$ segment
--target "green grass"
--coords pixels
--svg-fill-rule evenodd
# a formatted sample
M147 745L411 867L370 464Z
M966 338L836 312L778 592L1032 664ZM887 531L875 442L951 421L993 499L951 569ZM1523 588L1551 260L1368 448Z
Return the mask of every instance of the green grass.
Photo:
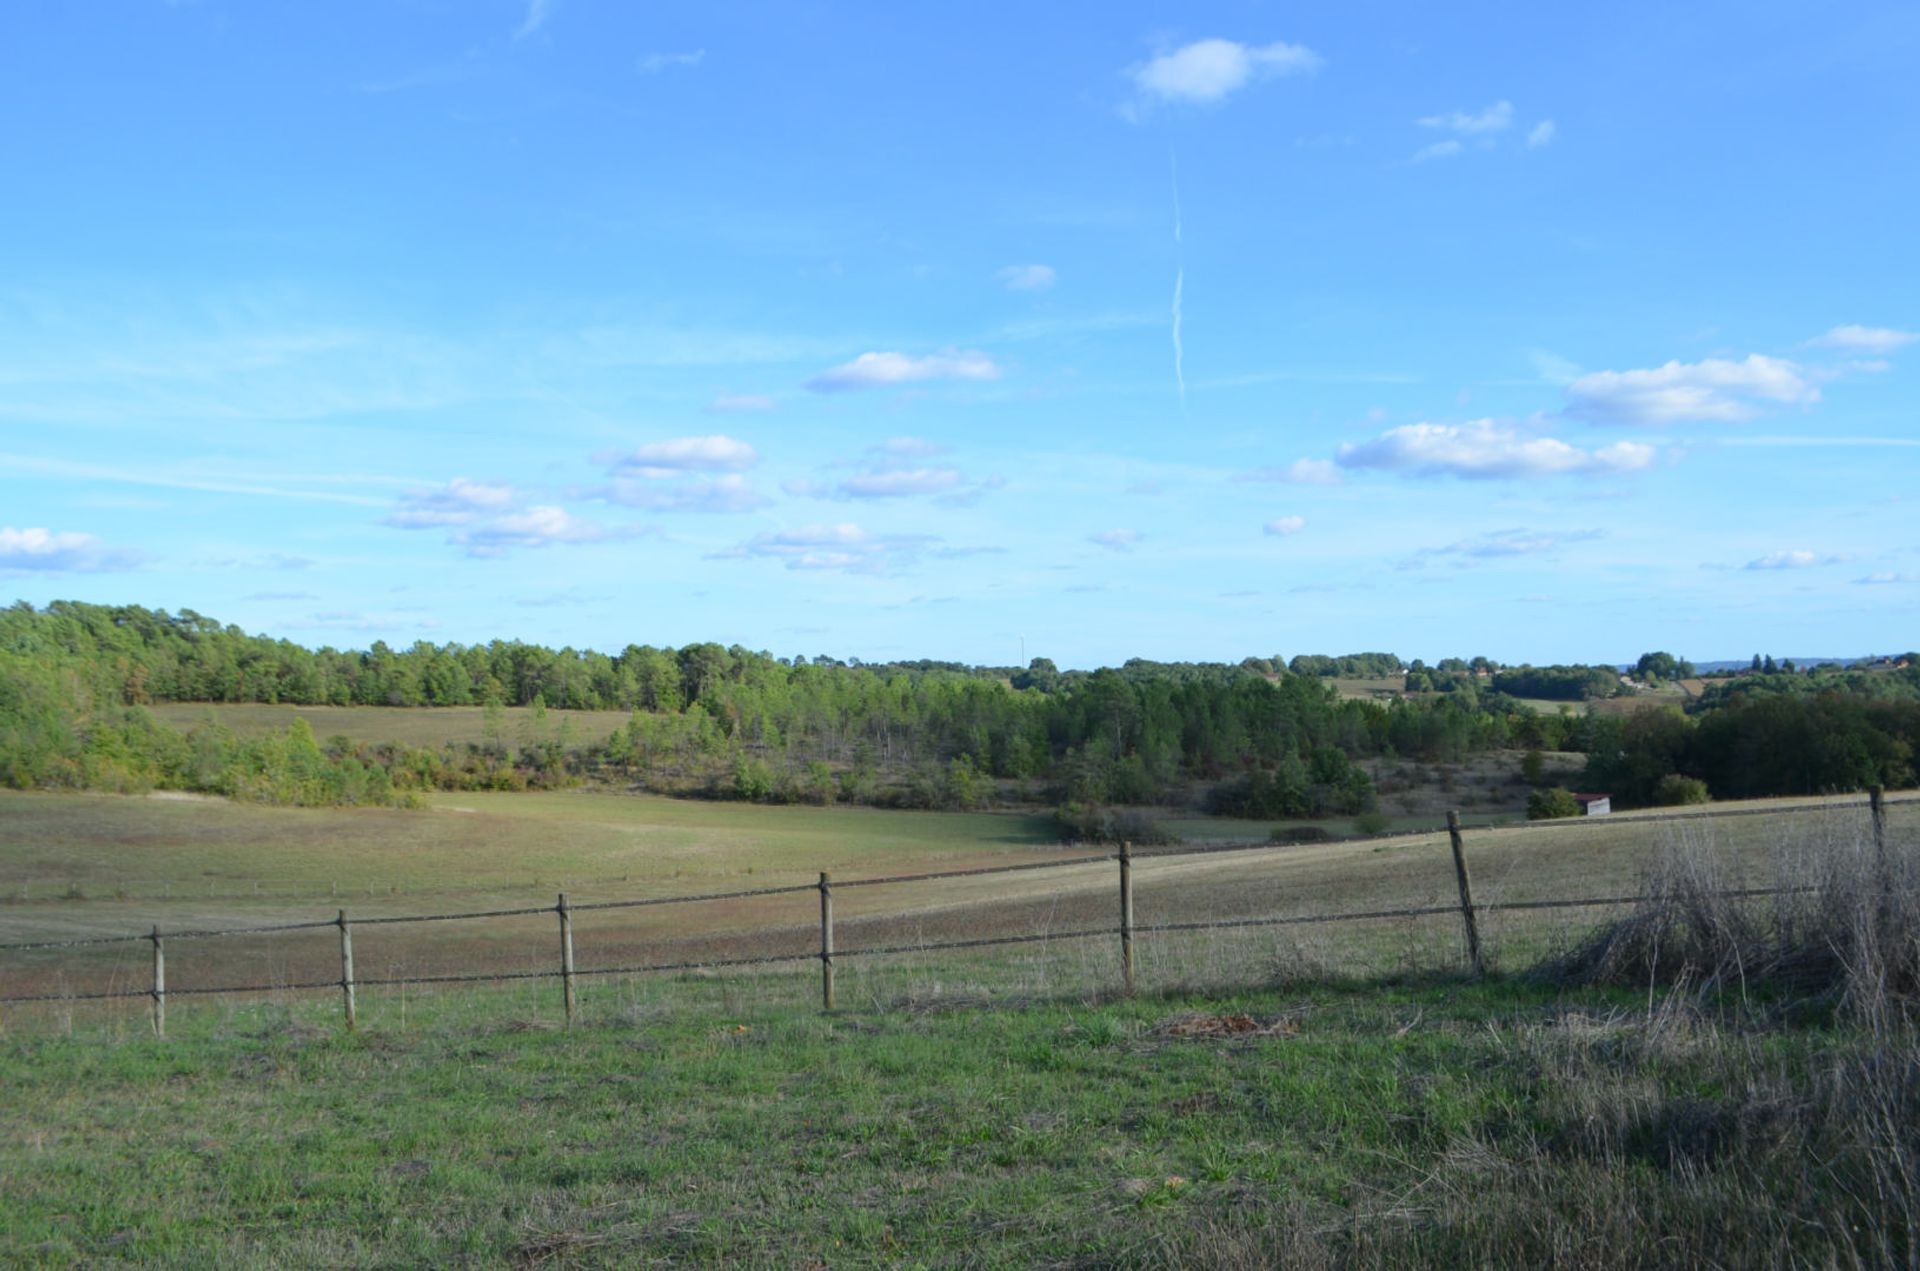
M176 1013L168 1041L142 1036L136 1019L0 1040L0 1173L7 1195L0 1260L10 1265L629 1265L660 1262L765 1266L1534 1265L1877 1263L1906 1249L1914 1195L1848 1193L1872 1173L1873 1145L1818 1117L1837 1108L1824 1076L1875 1060L1876 1043L1831 1026L1728 1026L1635 991L1557 992L1514 979L1475 983L1434 974L1365 984L1336 981L1113 999L983 993L972 979L1011 970L1001 962L877 972L851 1010L819 1015L804 976L714 977L593 985L580 1028L553 1030L551 989L368 999L359 1034L342 1033L325 1001L202 1007ZM1168 1038L1157 1027L1193 1012L1289 1021L1290 1033L1244 1040ZM1806 1107L1805 1119L1754 1116L1777 1107Z

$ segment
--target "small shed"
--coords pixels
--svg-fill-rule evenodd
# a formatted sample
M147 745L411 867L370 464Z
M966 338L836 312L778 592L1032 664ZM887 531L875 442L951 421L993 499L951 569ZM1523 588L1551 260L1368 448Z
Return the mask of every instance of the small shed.
M1610 793L1575 793L1573 797L1580 807L1582 816L1608 815L1611 811Z

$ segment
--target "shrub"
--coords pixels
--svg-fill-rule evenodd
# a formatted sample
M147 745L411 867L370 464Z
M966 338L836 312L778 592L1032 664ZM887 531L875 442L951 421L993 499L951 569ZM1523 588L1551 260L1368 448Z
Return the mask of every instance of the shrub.
M1177 837L1142 812L1132 809L1113 809L1090 803L1069 802L1057 808L1053 818L1057 836L1062 843L1116 844L1124 842L1137 846L1169 845L1179 841Z
M1555 787L1548 789L1535 791L1528 796L1527 815L1529 820L1557 819L1577 816L1580 811L1579 804L1571 792L1562 787Z
M1702 804L1709 802L1709 792L1706 783L1699 779L1676 774L1667 774L1656 783L1653 793L1653 803L1658 806L1674 806Z
M1355 817L1352 825L1358 834L1365 836L1377 836L1386 832L1390 824L1389 818L1384 814L1377 811L1367 811Z

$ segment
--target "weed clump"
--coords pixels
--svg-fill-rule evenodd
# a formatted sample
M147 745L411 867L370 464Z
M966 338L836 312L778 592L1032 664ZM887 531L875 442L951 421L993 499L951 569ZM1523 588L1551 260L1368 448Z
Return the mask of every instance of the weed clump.
M1920 853L1912 844L1876 843L1866 835L1845 837L1818 850L1779 857L1763 886L1741 877L1729 855L1716 849L1710 835L1683 832L1665 843L1642 873L1642 898L1628 914L1600 929L1562 956L1546 961L1536 974L1558 984L1693 986L1704 991L1734 989L1819 999L1869 1021L1891 1013L1910 1018L1920 1006Z

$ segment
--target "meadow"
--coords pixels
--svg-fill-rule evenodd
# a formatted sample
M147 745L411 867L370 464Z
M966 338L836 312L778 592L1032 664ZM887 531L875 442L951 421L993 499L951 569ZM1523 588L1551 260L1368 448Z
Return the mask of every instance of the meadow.
M1122 994L1113 937L841 961L838 1010L822 1014L812 963L585 979L577 1026L563 1029L556 983L363 988L357 1032L345 1031L335 991L176 999L159 1041L140 1001L8 1008L0 1017L0 1176L7 1196L0 1260L10 1265L1049 1266L1900 1264L1920 1249L1920 1061L1911 1033L1771 983L1584 983L1539 972L1608 913L1483 914L1492 974L1466 975L1458 916L1142 936L1139 993ZM874 873L1060 858L1028 817L725 805L576 792L441 798L427 811L268 809L215 802L0 793L0 939L230 921L547 902L562 883L589 897L656 895ZM1662 855L1710 862L1720 884L1778 881L1820 856L1860 854L1866 819L1859 799L1773 802L1736 817L1635 817L1468 832L1480 902L1635 891ZM1448 902L1454 885L1444 834L1159 859L1136 864L1140 923ZM1112 925L1114 866L1104 864L841 892L843 950L891 940ZM810 948L815 899L801 895L581 917L581 965L622 956ZM486 923L363 929L362 970L548 966L555 946L551 916ZM296 937L169 943L169 985L216 982L225 969L295 981L308 972ZM47 983L52 964L8 954L6 984ZM1919 803L1889 806L1894 842L1920 839ZM137 988L145 948L94 965ZM164 890L197 870L214 897ZM334 877L359 871L362 894L336 898ZM308 954L326 968L334 933L320 932ZM248 875L288 890L251 896Z

